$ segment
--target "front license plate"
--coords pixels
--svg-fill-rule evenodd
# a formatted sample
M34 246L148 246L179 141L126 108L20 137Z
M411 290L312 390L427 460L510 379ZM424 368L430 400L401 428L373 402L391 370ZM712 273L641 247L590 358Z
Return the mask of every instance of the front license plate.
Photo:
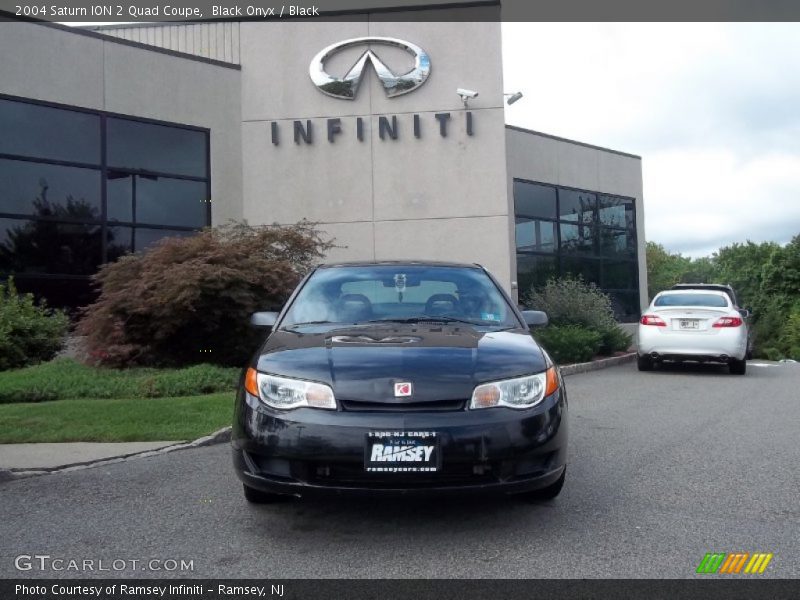
M694 330L699 329L699 320L695 319L681 319L679 323L681 329Z
M367 434L365 449L365 470L369 472L436 472L439 468L439 438L436 432L416 431L375 431Z

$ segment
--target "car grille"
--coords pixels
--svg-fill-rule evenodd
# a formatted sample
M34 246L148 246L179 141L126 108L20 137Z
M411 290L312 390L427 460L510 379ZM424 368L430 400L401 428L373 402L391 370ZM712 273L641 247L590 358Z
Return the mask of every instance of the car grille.
M465 409L466 401L457 399L455 400L440 400L428 402L416 402L390 403L363 401L345 400L339 400L342 409L346 411L373 412L432 412L461 411Z

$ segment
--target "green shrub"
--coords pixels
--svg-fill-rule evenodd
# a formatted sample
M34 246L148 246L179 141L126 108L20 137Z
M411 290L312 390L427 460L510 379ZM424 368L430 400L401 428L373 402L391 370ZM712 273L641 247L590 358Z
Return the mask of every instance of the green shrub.
M754 356L761 358L766 358L770 360L779 360L783 358L792 358L793 349L800 347L800 301L791 299L785 295L778 294L763 302L754 312L754 323L752 327L752 333L754 341Z
M207 229L190 237L165 239L145 253L125 256L101 269L94 279L101 289L99 299L87 309L77 328L78 334L86 336L90 360L97 364L127 366L132 364L170 366L212 362L223 365L242 365L255 349L264 334L249 328L249 317L254 311L279 309L302 276L333 245L323 240L313 225L303 222L293 226L250 226L238 223Z
M192 396L234 390L240 373L239 368L202 364L180 369L163 369L147 368L115 369L87 366L69 358L62 358L38 365L0 373L0 404L86 398L101 399Z
M602 339L601 334L593 330L577 325L550 325L534 332L534 337L547 351L557 364L563 364L589 361L599 351Z
M611 326L606 326L596 331L602 336L598 353L602 355L611 355L617 352L623 352L628 350L632 344L633 336L616 325Z
M69 323L68 318L62 311L48 309L44 304L36 304L31 294L18 294L12 278L5 284L0 283L0 371L16 368L52 359L63 347Z
M568 278L550 279L541 289L531 289L523 300L527 305L547 313L551 324L543 331L551 346L560 348L551 352L555 356L554 352L563 357L556 362L573 362L590 359L596 354L610 355L615 352L627 350L631 345L633 337L618 326L614 317L610 298L591 283L587 284L580 278ZM593 339L580 334L573 333L576 331L596 333L598 340L597 345L591 342L592 352L587 351L587 344L583 341ZM566 347L572 342L580 343L580 347L572 352ZM555 339L559 333L569 336L566 341L560 341ZM564 327L577 326L578 330ZM535 337L543 337L537 333Z
M531 289L524 298L524 302L529 306L547 313L551 323L555 325L579 325L600 331L616 326L616 322L609 297L601 291L592 283L586 283L579 277L575 279L567 277L560 279L550 279L541 289Z

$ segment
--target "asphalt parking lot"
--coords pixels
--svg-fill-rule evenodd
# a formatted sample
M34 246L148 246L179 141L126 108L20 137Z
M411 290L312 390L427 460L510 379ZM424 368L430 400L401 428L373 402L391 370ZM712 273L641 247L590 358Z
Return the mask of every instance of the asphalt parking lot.
M775 555L763 577L800 578L800 481L798 431L800 420L800 365L754 367L743 377L729 375L726 368L701 367L640 373L630 364L567 378L570 406L570 464L564 492L553 502L535 504L513 499L471 500L292 501L258 508L247 504L232 470L228 445L206 447L105 466L2 483L0 489L0 577L87 576L93 573L16 571L13 558L21 554L44 554L69 560L192 560L191 572L155 572L129 568L94 575L136 577L549 577L690 578L706 552L771 552Z

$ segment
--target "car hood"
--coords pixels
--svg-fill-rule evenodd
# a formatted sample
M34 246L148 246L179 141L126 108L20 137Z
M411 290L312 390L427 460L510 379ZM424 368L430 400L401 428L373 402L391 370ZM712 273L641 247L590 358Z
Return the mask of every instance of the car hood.
M269 337L258 358L257 369L263 372L326 383L331 386L337 399L367 402L398 403L469 399L477 383L541 372L547 367L544 355L527 330L479 331L469 326L457 325L430 326L410 325L382 326L358 326L322 331L276 331ZM411 382L413 391L411 398L395 399L394 383Z

